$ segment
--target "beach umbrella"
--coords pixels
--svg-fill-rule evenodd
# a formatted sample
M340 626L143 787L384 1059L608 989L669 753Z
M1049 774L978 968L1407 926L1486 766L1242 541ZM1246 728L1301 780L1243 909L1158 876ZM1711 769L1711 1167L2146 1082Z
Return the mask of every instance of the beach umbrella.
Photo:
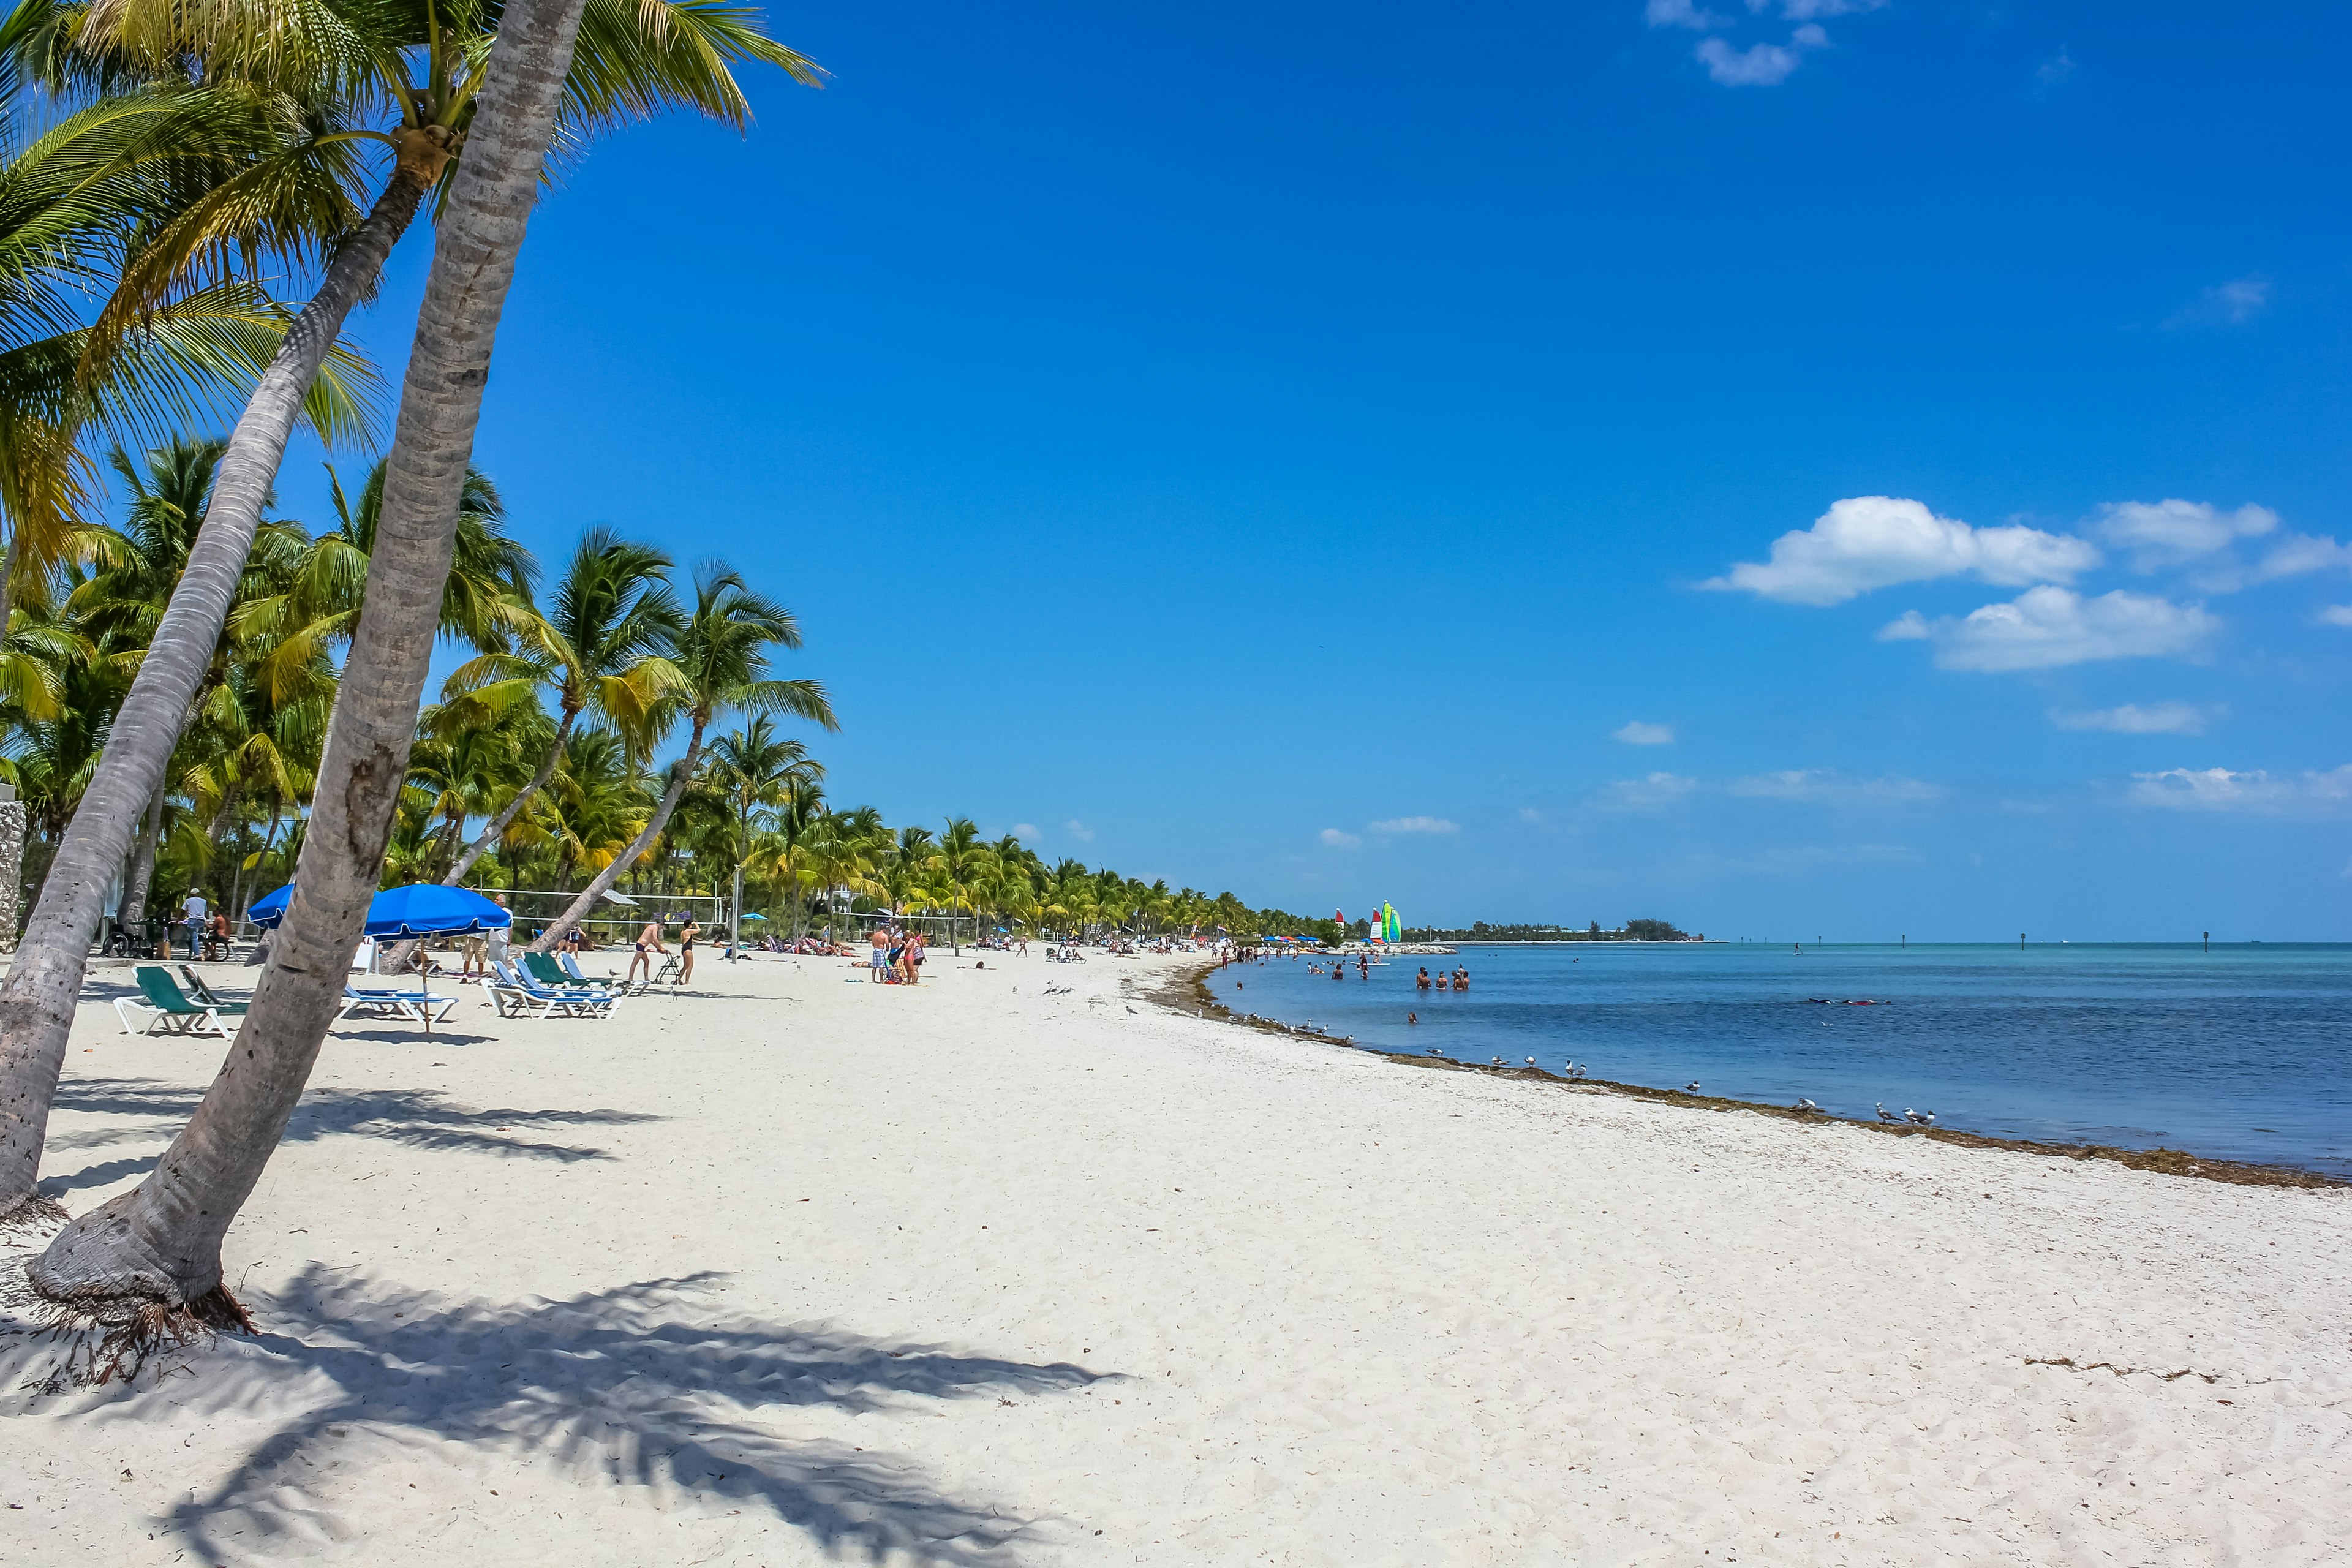
M447 934L472 933L511 927L512 913L471 889L433 884L415 884L383 890L372 900L365 929L367 937L403 939ZM294 888L289 884L255 901L247 914L256 925L273 929L283 919Z

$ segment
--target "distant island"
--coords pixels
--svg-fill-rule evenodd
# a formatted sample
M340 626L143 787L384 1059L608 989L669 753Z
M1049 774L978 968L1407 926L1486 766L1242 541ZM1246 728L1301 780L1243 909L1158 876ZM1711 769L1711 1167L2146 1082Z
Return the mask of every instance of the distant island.
M1582 929L1559 925L1517 924L1493 925L1481 921L1467 929L1409 928L1401 933L1407 942L1684 942L1705 941L1704 934L1686 933L1664 920L1632 919L1616 930L1603 930L1596 920Z

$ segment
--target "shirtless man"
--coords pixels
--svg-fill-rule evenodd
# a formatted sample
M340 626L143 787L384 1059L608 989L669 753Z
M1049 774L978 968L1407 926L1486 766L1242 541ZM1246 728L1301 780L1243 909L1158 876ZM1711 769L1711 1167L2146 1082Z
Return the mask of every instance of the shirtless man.
M652 962L652 954L667 952L662 940L662 928L658 918L649 919L635 938L634 952L624 985L635 983L639 965L643 965L646 982L650 984L656 973L656 967Z
M1432 988L1432 980L1425 966L1421 966L1416 977L1416 988L1422 990L1428 990Z
M870 978L872 983L879 984L885 981L887 963L887 942L886 931L880 922L872 930L871 942Z

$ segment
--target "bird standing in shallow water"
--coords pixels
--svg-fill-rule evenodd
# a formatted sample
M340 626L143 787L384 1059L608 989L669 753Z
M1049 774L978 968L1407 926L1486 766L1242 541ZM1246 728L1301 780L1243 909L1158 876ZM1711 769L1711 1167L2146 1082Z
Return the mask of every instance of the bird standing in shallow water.
M1931 1111L1919 1111L1906 1107L1904 1112L1905 1120L1915 1124L1932 1127L1936 1121L1936 1115Z
M1800 1099L1794 1105L1792 1109L1801 1112L1819 1112L1821 1109L1816 1102L1812 1101L1809 1099Z

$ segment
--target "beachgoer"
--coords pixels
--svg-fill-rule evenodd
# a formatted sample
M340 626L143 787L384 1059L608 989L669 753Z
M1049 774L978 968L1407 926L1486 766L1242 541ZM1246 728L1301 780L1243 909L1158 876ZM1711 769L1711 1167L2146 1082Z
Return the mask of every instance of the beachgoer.
M219 962L226 962L229 951L230 925L225 911L215 910L207 929L207 957Z
M906 945L906 963L907 980L908 984L919 984L920 968L925 961L927 943L919 932L909 933Z
M1430 990L1432 986L1432 981L1425 965L1421 967L1415 980L1416 988L1420 990Z
M667 953L662 940L662 928L658 918L649 918L635 938L633 955L625 981L625 985L635 982L639 966L643 965L646 982L650 984L656 970L651 960L654 953Z
M1417 1013L1408 1011L1408 1025L1417 1025Z
M886 929L878 922L873 929L871 935L870 979L877 984L885 983L887 942Z
M700 929L698 921L689 913L681 930L681 971L677 984L682 985L690 981L693 973L695 942Z

